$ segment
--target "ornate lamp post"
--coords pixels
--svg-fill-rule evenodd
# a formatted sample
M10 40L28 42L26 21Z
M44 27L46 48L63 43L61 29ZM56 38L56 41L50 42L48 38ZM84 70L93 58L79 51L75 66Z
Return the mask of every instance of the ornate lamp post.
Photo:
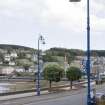
M40 42L43 44L45 44L45 41L43 36L41 34L38 39L38 57L37 55L38 59L37 57L38 61L38 65L37 78L37 96L40 96Z
M88 81L88 88L87 101L87 105L92 105L91 101L91 97L90 92L91 92L90 81L90 13L89 0L87 0L87 61L86 68ZM82 0L68 0L71 2L79 2Z

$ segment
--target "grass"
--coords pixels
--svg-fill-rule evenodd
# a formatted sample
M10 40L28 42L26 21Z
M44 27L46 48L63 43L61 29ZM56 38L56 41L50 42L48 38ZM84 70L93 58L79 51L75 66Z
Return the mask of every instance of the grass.
M28 90L35 89L36 87L36 82L13 82L9 84L13 84L8 86L10 88L9 92L13 92L17 91ZM41 80L40 83L41 87L40 85L41 88L46 88L47 87L48 89L49 85L49 82L45 80ZM52 86L56 86L68 84L70 83L67 81L61 81L57 83L56 82L52 82Z

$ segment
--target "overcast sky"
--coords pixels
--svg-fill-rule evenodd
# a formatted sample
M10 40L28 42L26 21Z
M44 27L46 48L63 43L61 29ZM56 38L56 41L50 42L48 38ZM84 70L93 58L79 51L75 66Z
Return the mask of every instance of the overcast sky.
M46 48L57 47L74 48L87 50L86 49L86 2L88 0L82 0L81 2L77 3L72 3L68 1L70 0L0 0L0 44L14 44L37 48L37 40L40 33L45 37L46 41L46 45L42 46L41 44L41 48ZM91 23L91 49L104 49L105 51L105 0L90 0L91 8L90 7Z

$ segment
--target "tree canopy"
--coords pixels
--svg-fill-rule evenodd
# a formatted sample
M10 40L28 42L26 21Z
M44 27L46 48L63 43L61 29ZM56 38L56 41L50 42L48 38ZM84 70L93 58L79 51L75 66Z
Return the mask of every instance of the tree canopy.
M79 68L75 67L71 67L67 69L69 70L66 71L66 77L67 77L70 82L71 80L71 84L70 85L72 89L72 81L79 80L81 78L82 74Z
M44 78L49 81L50 85L50 89L51 87L51 83L54 82L59 82L61 79L63 75L63 71L64 71L59 65L53 64L49 64L51 65L47 65L44 69L44 73L43 71L44 75Z

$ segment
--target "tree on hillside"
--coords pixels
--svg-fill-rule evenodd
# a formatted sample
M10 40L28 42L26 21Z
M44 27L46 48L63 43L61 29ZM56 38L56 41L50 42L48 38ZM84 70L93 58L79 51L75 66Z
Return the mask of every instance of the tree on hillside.
M25 72L28 71L29 71L30 66L34 65L33 64L33 62L31 62L27 59L18 59L16 62L17 67L18 66L22 66L24 68Z
M44 78L49 81L49 89L51 89L51 86L52 82L59 82L61 79L63 75L63 70L64 72L63 68L62 68L58 65L53 64L51 65L52 64L49 65L44 68L44 73L43 71L44 75Z
M29 69L31 65L32 64L25 63L27 64L23 64L23 69L24 67L25 72L29 71Z
M76 57L72 54L68 53L66 53L68 64L70 65L75 58Z
M4 62L4 56L1 52L0 54L0 61L3 62Z
M82 74L79 68L75 67L71 67L67 69L69 70L66 71L66 76L70 82L70 86L72 90L72 85L73 81L79 80L81 78Z
M26 54L22 52L18 53L18 58L21 59L22 59L26 58Z
M45 54L47 55L43 55L43 61L46 62L57 62L58 61L56 57L49 54Z

